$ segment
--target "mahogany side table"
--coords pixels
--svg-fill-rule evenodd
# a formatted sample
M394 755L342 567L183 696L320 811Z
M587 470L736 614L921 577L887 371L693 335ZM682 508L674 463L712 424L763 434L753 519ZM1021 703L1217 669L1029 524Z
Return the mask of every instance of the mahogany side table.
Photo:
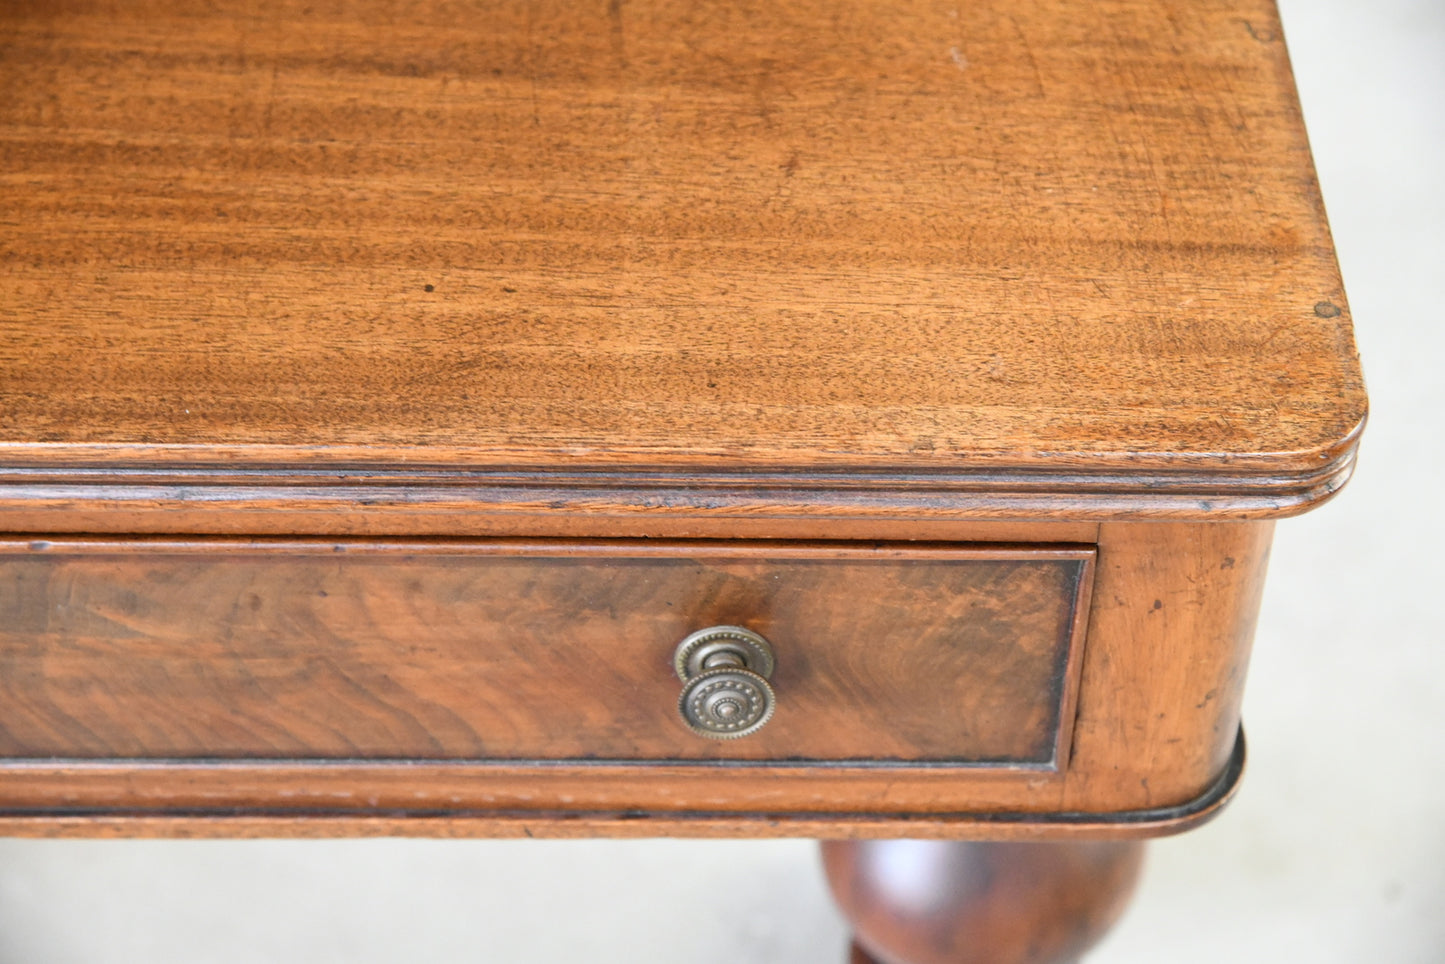
M1239 707L1273 522L1326 500L1348 478L1366 406L1350 323L1272 0L482 0L34 1L0 7L0 710L0 833L42 835L778 835L822 837L833 889L858 930L857 959L899 963L1063 961L1079 955L1124 906L1144 838L1193 827L1223 806L1242 772Z

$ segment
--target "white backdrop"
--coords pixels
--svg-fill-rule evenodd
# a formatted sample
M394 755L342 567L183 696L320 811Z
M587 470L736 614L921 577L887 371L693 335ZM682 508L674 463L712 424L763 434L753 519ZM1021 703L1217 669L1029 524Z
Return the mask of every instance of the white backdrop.
M1445 344L1445 3L1440 0L1283 0L1286 27L1365 361L1374 408L1356 479L1339 500L1306 517L1281 523L1246 705L1252 762L1240 798L1218 821L1198 832L1155 844L1141 894L1121 927L1090 959L1092 963L1437 964L1445 960L1445 656L1441 491ZM809 842L264 842L0 841L0 964L114 964L165 961L212 962L553 961L841 964L845 933L825 894Z

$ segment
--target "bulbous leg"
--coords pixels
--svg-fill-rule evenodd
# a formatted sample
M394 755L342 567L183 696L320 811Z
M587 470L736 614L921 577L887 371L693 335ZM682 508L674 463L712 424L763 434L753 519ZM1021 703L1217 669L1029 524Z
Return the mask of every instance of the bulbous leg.
M1139 876L1144 844L1136 842L1044 843L971 843L901 840L824 842L822 846L825 868L834 897L855 930L852 964L1063 964L1075 961L1106 933L1124 911Z

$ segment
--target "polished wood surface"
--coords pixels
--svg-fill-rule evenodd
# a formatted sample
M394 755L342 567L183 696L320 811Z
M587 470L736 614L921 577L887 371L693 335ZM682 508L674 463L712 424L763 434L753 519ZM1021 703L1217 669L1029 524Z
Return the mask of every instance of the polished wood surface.
M1347 481L1366 412L1358 359L1273 0L743 0L725 5L687 0L213 0L26 0L0 5L0 666L0 833L41 835L810 836L823 838L831 885L876 964L1064 964L1116 919L1139 872L1138 839L1195 827L1230 800L1245 765L1239 706L1275 519L1319 504ZM742 623L774 639L779 710L765 730L736 744L703 742L678 722L670 649L692 629Z
M526 661L556 667L548 640L589 641L573 650L587 666L612 675L604 629L622 598L602 593L594 610L569 630L543 607L498 638L535 641L518 647L517 663L490 667L530 697L485 683L473 691L428 662L446 655L463 679L476 669L457 640L470 634L449 609L480 618L489 604L470 562L403 566L394 543L329 543L324 564L311 541L119 540L135 550L113 559L116 540L48 540L50 549L13 543L6 587L29 586L10 595L10 654L19 669L58 659L57 681L16 689L14 706L35 709L12 723L66 759L12 759L0 765L0 805L17 833L77 832L64 814L131 812L137 833L373 833L343 820L387 815L392 833L576 834L589 826L610 834L891 835L1041 839L1153 835L1192 826L1216 812L1239 778L1239 703L1270 536L1271 523L1172 524L1099 526L1086 632L1071 712L1072 738L1058 769L934 764L907 766L883 756L817 765L791 760L787 743L768 745L777 755L718 770L724 756L752 752L706 746L672 720L671 638L655 629L674 616L617 611L659 647L655 731L651 762L578 759L579 742L594 739L547 714L558 703ZM910 710L860 685L843 654L890 662L910 644L890 628L933 625L955 602L901 574L868 590L851 575L852 606L878 605L875 635L846 640L812 667L794 662L779 695L785 708L794 683L826 715L828 700L855 701L864 719L909 718ZM856 555L860 548L716 542L686 550L705 561L707 590L695 599L711 615L745 622L742 609L770 598L762 573L782 573L808 554ZM518 739L524 733L545 761L457 759L478 744L451 725L449 751L389 723L442 712ZM82 733L63 750L40 724L47 702L117 729L111 734L154 754L182 738L193 759L73 759L98 752ZM229 717L221 708L261 714L272 730L231 732L228 752L260 753L282 719L313 741L292 758L225 758L208 727ZM245 667L219 655L244 656L248 645L310 670L313 687L286 689L284 673L271 696L217 682L240 680ZM538 543L498 542L491 550L506 571L525 573L557 603L579 598L563 577L516 558L559 551ZM344 737L319 726L331 716L408 748L416 759L348 757ZM138 681L155 680L157 646L176 670L163 686L195 711L178 715L144 699ZM884 546L860 551L899 560L999 551L975 547ZM1021 628L1048 611L1046 599L1030 597L992 618ZM1020 706L996 705L968 727L1024 718L1042 696L1025 692ZM886 721L879 732L848 730L861 747L898 749ZM587 541L565 550L593 562L618 556L618 545ZM138 720L97 699L109 685L125 686ZM833 737L790 722L778 738L824 746ZM288 551L296 595L265 574ZM679 558L673 546L630 543L643 559ZM920 693L955 692L958 680L908 680ZM149 565L158 577L127 587L115 575ZM46 586L33 565L52 553L57 574ZM455 543L416 541L410 554L419 559ZM1038 543L1003 552L1018 558L1058 552ZM842 626L838 610L810 608L820 625ZM434 624L446 645L426 650L417 642ZM221 809L237 818L234 831L204 817ZM637 738L611 728L612 749ZM343 587L353 579L371 587L361 598ZM208 632L177 633L177 616ZM142 658L126 662L124 633ZM957 713L927 711L941 727ZM345 678L370 683L353 692L339 685ZM467 704L474 691L500 703ZM357 661L356 640L377 662ZM557 684L584 687L585 672Z
M1037 0L694 3L689 0L374 4L356 0L28 2L0 7L0 501L9 529L35 531L64 510L136 513L147 532L178 507L195 526L198 506L321 521L326 515L545 514L705 517L1252 518L1296 511L1332 493L1348 473L1365 403L1342 292L1271 0Z
M856 930L853 964L1073 964L1119 919L1138 881L1143 854L1143 844L1098 842L1055 844L1007 843L960 843L905 841L824 842L823 857L833 897Z
M796 766L845 762L903 767L914 763L1055 771L1068 755L1094 552L1093 548L987 548L898 545L731 543L427 543L68 540L1 544L0 657L0 758L566 761L777 761ZM773 642L778 712L762 730L743 739L714 742L689 732L680 722L673 650L688 633L716 625L747 625Z
M1273 523L1110 525L1100 526L1098 575L1095 583L1069 780L1055 805L1064 810L1089 809L1085 801L1126 796L1145 806L1172 805L1196 797L1226 768L1233 753L1245 682L1273 534Z
M385 767L242 767L215 763L189 766L79 765L11 765L1 786L11 793L0 808L0 836L52 838L235 838L256 839L361 837L472 838L760 838L989 840L1038 842L1136 840L1184 833L1216 818L1232 799L1240 774L1238 768L1222 773L1217 790L1185 806L1096 813L957 812L904 814L863 810L837 811L840 800L879 798L879 783L833 786L826 772L813 771L790 790L770 794L781 806L815 806L770 814L623 809L586 812L530 806L536 797L575 799L607 794L621 801L627 791L616 775L565 768L555 775L535 769L439 767L411 764ZM642 781L671 794L691 787L700 795L728 806L747 801L759 789L759 781L682 778L675 772L664 775L665 783ZM217 800L236 801L239 789L261 805L215 809ZM498 797L524 801L522 806L497 809ZM736 796L719 788L718 783L739 784ZM475 809L457 810L458 801L478 804Z

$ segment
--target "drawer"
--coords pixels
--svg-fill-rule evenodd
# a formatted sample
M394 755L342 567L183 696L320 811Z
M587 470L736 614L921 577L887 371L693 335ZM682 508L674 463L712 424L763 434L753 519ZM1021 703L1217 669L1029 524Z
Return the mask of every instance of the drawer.
M1053 770L1067 755L1095 550L1077 546L620 542L179 541L54 539L0 544L0 757L15 761L455 761L776 764L804 767L879 766ZM687 634L714 625L741 625L766 637L774 648L776 712L761 730L740 739L708 740L683 725L673 650Z

